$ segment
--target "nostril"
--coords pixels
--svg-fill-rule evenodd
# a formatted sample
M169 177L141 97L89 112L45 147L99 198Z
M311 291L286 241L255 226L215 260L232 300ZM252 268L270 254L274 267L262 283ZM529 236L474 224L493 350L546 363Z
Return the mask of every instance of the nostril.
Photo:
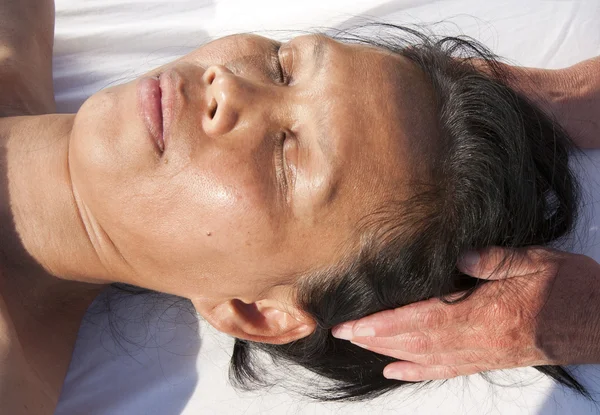
M213 98L210 103L208 108L209 112L209 116L211 120L215 117L217 111L218 105L215 99Z
M210 71L207 76L207 83L211 86L214 81L216 76L216 72L213 70L214 71Z

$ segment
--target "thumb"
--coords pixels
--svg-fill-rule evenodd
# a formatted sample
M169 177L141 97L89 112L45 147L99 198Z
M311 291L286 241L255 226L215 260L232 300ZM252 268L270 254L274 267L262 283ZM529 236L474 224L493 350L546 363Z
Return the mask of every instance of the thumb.
M538 272L542 268L540 261L545 257L546 249L537 247L517 249L513 248L503 248L494 246L478 250L469 251L462 255L457 265L460 271L470 276L482 279L497 280L528 275Z

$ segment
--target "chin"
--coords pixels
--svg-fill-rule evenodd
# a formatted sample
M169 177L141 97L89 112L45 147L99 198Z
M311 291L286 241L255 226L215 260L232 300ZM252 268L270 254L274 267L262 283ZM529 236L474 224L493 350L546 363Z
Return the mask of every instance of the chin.
M101 90L86 100L80 108L75 117L69 147L69 162L72 170L76 170L81 174L85 174L91 180L103 180L112 176L120 182L134 175L138 175L154 167L156 163L156 155L151 141L140 117L137 113L135 90L129 83Z

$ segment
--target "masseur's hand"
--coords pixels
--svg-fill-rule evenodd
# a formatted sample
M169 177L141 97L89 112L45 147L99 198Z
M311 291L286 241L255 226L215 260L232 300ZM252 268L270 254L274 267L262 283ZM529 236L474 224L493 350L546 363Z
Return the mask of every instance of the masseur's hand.
M509 251L498 248L491 248L466 255L459 266L462 271L477 278L493 280L483 285L464 301L449 305L433 299L392 310L383 311L353 322L348 322L334 328L333 335L353 342L370 350L402 360L388 365L383 372L385 377L411 381L443 379L489 370L552 364L600 363L600 265L589 257L537 247L513 251L513 260L503 264L502 260Z
M499 64L502 70L509 76L507 80L510 86L518 91L540 108L553 115L571 137L577 147L585 149L600 148L600 56L577 63L572 66L561 69L546 69L514 66L502 63ZM491 75L490 69L481 59L475 59L471 61L477 69Z
M528 98L536 105L555 116L558 121L572 138L576 146L585 149L600 148L600 56L580 62L572 66L559 70L521 67L501 64L502 68L510 74L509 84ZM489 73L488 69L479 61L475 59L474 64L484 71Z
M578 147L587 149L600 148L600 56L579 63L568 68L557 70L550 70L526 68L526 76L516 75L517 81L527 96L540 106L550 111L570 135Z

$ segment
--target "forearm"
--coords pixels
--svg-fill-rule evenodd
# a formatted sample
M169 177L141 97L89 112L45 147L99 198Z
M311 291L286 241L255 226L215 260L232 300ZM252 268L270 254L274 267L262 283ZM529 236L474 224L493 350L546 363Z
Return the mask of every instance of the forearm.
M567 128L574 138L579 147L586 148L600 148L600 57L596 57L585 61L566 69L567 73L566 88L572 92L572 94L557 102L559 112L563 114Z
M583 148L600 148L600 56L564 69L554 70L505 66L509 73L511 85L544 110L552 114L571 136L578 147Z

